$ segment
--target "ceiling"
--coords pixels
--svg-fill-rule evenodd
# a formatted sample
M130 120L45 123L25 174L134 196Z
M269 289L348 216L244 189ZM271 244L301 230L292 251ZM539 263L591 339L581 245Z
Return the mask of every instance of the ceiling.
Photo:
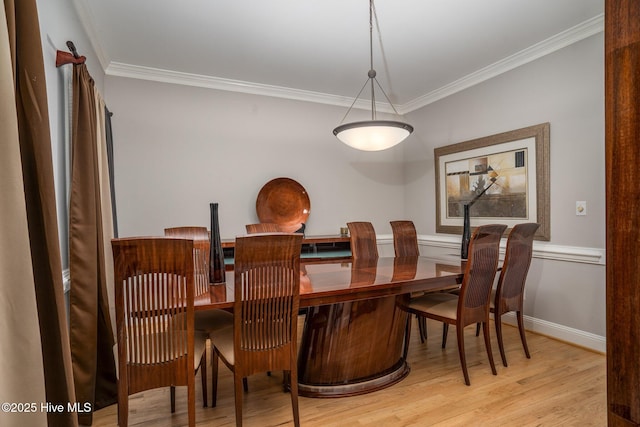
M369 67L369 7L368 0L73 0L102 66L108 75L126 76L349 106L366 80ZM376 0L378 31L374 29L374 64L380 84L402 114L518 66L603 30L603 0Z

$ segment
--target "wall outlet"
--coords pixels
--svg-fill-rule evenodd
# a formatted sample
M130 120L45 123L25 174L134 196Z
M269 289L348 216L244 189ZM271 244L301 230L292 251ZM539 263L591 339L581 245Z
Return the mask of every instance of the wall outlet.
M587 214L587 210L586 201L576 201L576 215L579 216L584 216Z

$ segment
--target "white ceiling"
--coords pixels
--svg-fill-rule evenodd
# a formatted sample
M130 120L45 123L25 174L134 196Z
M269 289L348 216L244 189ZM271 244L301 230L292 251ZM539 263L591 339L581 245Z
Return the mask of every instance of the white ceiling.
M107 75L126 76L315 101L349 106L366 80L369 67L369 8L367 0L73 0ZM402 114L601 31L603 27L603 0L376 0L375 5L381 37L374 31L374 65L380 83Z

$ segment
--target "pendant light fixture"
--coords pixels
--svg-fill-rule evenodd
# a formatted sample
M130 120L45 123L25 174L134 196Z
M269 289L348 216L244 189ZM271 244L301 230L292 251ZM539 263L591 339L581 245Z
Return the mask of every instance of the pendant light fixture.
M373 0L369 0L370 66L367 80L356 97L343 118L342 123L352 109L365 87L370 86L371 92L371 120L354 122L339 125L333 130L333 134L342 142L354 148L365 151L380 151L397 145L413 132L413 127L409 124L403 122L390 120L377 120L375 96L375 85L377 85L396 115L400 116L387 95L382 88L376 78L376 72L373 67L373 13L374 9Z

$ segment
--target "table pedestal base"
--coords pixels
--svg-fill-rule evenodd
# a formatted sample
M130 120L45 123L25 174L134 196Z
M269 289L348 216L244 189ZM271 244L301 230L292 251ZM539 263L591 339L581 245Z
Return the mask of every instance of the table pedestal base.
M405 359L405 335L407 320L407 313L397 307L396 296L309 307L301 339L298 362L299 394L308 397L343 397L371 392L395 384L408 375L410 369Z
M299 382L298 391L300 396L311 397L323 397L327 398L334 397L345 397L363 394L371 392L385 388L395 384L405 378L410 373L410 367L404 360L398 369L388 374L369 380L341 385L337 385L317 386L305 384Z

